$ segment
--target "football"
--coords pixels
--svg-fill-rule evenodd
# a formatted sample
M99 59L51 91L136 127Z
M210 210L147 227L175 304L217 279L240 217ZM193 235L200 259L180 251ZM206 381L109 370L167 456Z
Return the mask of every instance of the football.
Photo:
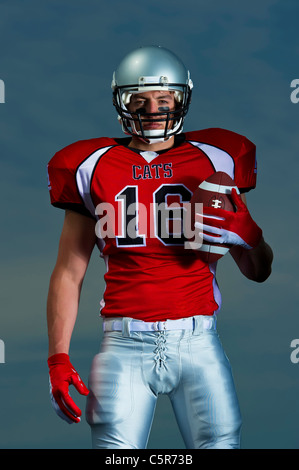
M194 228L195 221L202 222L202 218L201 215L197 215L195 207L197 203L202 203L204 207L211 207L223 209L227 211L236 211L230 196L233 187L239 194L239 191L233 179L225 172L217 171L200 184L194 192L190 201L191 205L191 224ZM231 245L212 243L203 240L202 243L195 243L191 241L188 247L198 251L198 256L205 262L209 264L216 262L229 251Z

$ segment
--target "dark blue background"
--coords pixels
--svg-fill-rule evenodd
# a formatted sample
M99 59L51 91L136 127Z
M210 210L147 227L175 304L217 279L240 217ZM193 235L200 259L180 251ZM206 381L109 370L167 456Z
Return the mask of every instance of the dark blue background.
M243 417L242 448L299 448L298 414L299 365L290 362L291 340L299 337L298 302L298 139L299 105L290 101L290 82L298 76L298 2L294 0L263 0L255 2L213 0L209 2L198 0L152 2L83 0L23 0L0 1L0 78L5 82L5 103L0 104L1 272L1 302L0 337L5 343L6 363L0 365L0 448L90 448L89 426L84 422L70 426L58 419L51 407L48 394L46 310L48 283L55 261L64 212L50 207L47 186L46 165L51 156L60 148L76 140L98 136L120 136L121 132L111 101L110 85L113 71L124 54L140 45L157 44L170 48L183 58L191 73L195 85L192 104L184 130L210 127L224 127L245 135L256 143L258 160L258 186L247 198L249 208L275 253L273 274L265 284L254 284L242 276L228 255L219 263L218 280L224 297L218 325L224 346L232 364ZM104 265L95 252L85 280L79 314L71 346L72 361L86 382L92 357L98 350L101 334L98 317L99 303L104 287L103 281ZM184 448L167 398L162 397L159 403L149 444L150 448ZM73 396L84 409L84 399L74 391Z

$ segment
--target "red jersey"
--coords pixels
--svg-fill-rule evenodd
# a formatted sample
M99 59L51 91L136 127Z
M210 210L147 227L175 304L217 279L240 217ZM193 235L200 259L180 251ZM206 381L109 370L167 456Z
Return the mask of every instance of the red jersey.
M186 249L184 243L186 239L180 228L183 217L183 203L187 203L199 184L216 171L224 171L234 179L241 192L254 188L256 183L256 168L255 145L243 136L223 129L208 129L177 135L173 148L160 152L136 151L126 146L130 139L96 138L76 142L58 151L50 161L48 167L50 198L54 206L79 212L95 219L98 246L105 261L107 270L104 276L106 285L101 304L101 316L125 316L146 321L161 321L197 315L211 315L220 310L221 298L215 276L216 264L209 265L200 260L195 251Z

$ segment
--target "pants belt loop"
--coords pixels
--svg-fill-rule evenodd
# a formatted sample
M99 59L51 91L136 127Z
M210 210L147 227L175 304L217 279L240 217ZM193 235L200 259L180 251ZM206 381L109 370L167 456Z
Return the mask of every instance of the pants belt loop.
M122 320L122 336L125 337L129 337L131 336L130 331L130 324L132 320L131 318L125 317Z
M200 316L197 316L193 317L193 335L199 335L203 332L203 328L202 317Z

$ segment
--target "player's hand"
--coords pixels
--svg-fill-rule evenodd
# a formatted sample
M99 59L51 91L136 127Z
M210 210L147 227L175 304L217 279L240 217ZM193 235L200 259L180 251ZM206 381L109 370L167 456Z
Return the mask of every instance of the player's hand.
M83 395L88 395L89 391L72 365L67 354L62 353L60 354L55 354L49 357L48 362L49 370L50 390L51 402L54 409L59 416L70 424L75 422L76 423L80 422L81 411L73 401L69 393L69 385L74 385L78 392Z
M203 207L203 222L202 226L203 234L203 240L216 243L223 243L231 245L238 245L243 247L246 249L251 249L257 247L262 237L262 231L254 221L251 216L246 206L239 195L233 187L231 195L236 208L236 212L232 212L210 207Z

